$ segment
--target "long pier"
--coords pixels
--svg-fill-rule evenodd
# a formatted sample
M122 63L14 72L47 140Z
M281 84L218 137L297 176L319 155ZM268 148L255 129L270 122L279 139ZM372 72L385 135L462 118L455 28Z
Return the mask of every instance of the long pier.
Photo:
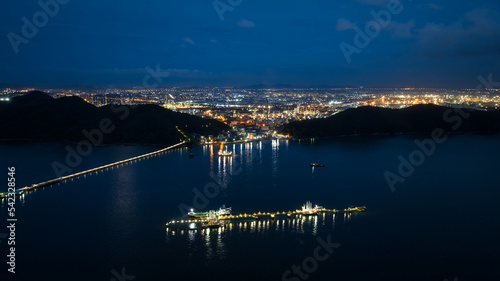
M313 213L307 211L299 210L292 211L274 212L260 212L248 214L244 214L232 215L224 215L216 216L216 220L225 221L235 219L262 219L262 217L269 217L274 220L278 216L285 216L288 218L292 217L292 215L298 215L311 216L318 215L322 213L342 213L365 212L367 207L362 207L351 207L344 209L336 210L338 209L330 209L322 208L318 209ZM183 223L190 223L195 222L200 223L204 223L214 221L208 218L206 219L196 219L174 220L166 223L167 226L174 224Z
M20 188L20 190L25 191L29 191L49 186L56 184L75 178L96 172L116 166L125 164L134 161L143 159L152 156L165 152L176 147L181 146L187 142L185 141L182 142L163 149L134 157L120 161L98 167L80 172L43 182Z

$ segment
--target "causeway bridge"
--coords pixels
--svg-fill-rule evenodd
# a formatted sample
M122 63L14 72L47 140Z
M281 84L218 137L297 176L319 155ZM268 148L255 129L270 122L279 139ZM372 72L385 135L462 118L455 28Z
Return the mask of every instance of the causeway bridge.
M43 182L24 187L19 189L23 191L31 191L40 188L46 187L66 181L75 178L96 172L106 169L125 164L134 161L139 160L162 153L177 147L184 145L187 141L184 141L168 147L160 150L145 154L134 157L120 161L98 167L80 172L65 176L64 176Z

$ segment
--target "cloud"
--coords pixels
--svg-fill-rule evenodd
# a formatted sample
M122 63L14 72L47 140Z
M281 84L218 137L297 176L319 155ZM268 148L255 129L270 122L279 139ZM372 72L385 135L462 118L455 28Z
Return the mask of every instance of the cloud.
M241 27L252 28L256 26L254 22L244 19L240 20L237 24Z
M393 38L410 38L415 36L416 35L412 34L412 30L415 26L415 22L413 19L406 23L401 23L394 21L390 23L387 27L387 30L391 32Z
M158 76L163 77L169 77L173 76L180 77L195 77L204 76L210 74L196 69L163 68L161 64L155 65L150 65L140 68L111 68L89 69L85 69L65 67L36 67L38 68L31 67L27 69L22 67L15 70L23 71L34 70L41 71L47 73L57 72L72 73L80 75L96 74L97 75L105 75L109 76L112 75L123 76L130 75L143 76L149 74L148 68L159 71L157 71ZM0 70L4 68L0 66Z
M195 43L192 39L188 37L184 37L183 40L188 43L192 45L195 45Z
M343 31L353 29L356 25L356 24L352 22L347 19L343 18L339 18L337 21L336 28L337 31Z
M500 16L498 12L490 9L475 9L466 13L462 20L456 22L448 25L443 24L429 23L425 25L422 29L418 30L419 35L419 39L418 43L423 52L431 56L462 56L486 54L500 54Z

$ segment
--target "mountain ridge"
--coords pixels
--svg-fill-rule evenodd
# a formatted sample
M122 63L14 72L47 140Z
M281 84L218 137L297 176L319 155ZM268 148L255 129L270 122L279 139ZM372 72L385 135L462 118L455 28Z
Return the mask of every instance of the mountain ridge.
M216 120L202 118L187 114L175 112L156 105L139 105L135 106L117 105L108 105L101 107L97 107L76 96L64 97L56 99L45 93L38 91L33 91L25 95L12 98L8 103L0 103L0 120L8 120L0 123L0 139L4 140L17 139L29 139L51 141L62 141L77 142L88 138L83 132L94 132L102 127L103 122L112 132L104 133L101 144L117 144L122 143L168 145L176 143L184 137L176 127L180 128L187 133L214 134L224 131L229 130L228 126Z
M436 129L441 129L446 132L500 132L500 111L483 111L467 109L453 108L429 104L424 105L417 105L401 109L395 109L376 107L363 107L348 109L332 116L322 119L316 119L292 122L281 127L280 132L295 138L306 138L333 137L355 135L394 134L419 133L429 133Z

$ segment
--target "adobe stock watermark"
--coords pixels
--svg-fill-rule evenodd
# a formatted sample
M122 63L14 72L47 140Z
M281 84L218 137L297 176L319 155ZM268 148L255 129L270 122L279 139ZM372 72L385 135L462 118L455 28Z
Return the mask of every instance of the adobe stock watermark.
M402 183L415 172L415 169L423 164L427 158L434 154L438 144L442 144L448 139L447 135L451 132L446 132L441 128L435 128L431 133L431 137L421 140L417 139L414 141L417 147L406 158L401 155L398 156L399 164L397 170L397 174L386 170L384 173L384 177L391 191L395 193L395 187L397 183ZM443 120L448 123L452 124L451 129L454 131L458 130L461 126L464 120L470 117L470 113L460 108L447 109L443 114ZM487 81L483 76L477 76L480 83L476 88L476 91L484 88L489 89L493 89L500 86L500 83L492 81L492 74L490 74Z
M435 128L431 133L431 137L423 140L416 139L415 142L417 148L410 152L410 153L406 158L401 155L398 156L399 163L397 171L397 174L389 171L384 171L384 177L391 191L395 192L395 187L397 183L402 183L414 173L416 168L422 165L428 157L435 153L437 145L445 142L448 138L448 134L450 133L441 128ZM464 120L470 117L470 113L465 111L461 108L447 109L443 114L443 120L448 123L452 124L451 127L452 131L458 130L461 126Z
M26 17L22 17L21 19L23 23L21 30L20 35L13 32L8 32L7 37L16 55L19 51L20 44L28 44L30 39L33 39L38 33L40 28L45 27L49 22L50 18L53 18L59 13L61 5L67 5L71 0L39 0L38 4L41 9L32 15L31 20Z
M222 191L226 189L231 181L233 176L239 175L243 170L241 166L238 162L235 162L233 169L229 171L229 178L224 182L213 174L209 172L209 175L213 181L206 184L203 189L203 192L196 188L192 190L194 194L191 207L186 204L182 203L178 205L179 210L183 216L187 215L191 210L193 208L197 210L204 210L209 204L211 199L216 198L220 193ZM221 161L226 161L225 156Z
M212 181L204 185L203 191L197 188L193 188L192 190L194 194L192 201L192 205L190 206L181 202L178 206L179 210L182 216L187 215L189 211L193 208L197 210L204 210L209 204L211 199L216 198L220 193L220 192L226 190L233 177L238 175L244 170L239 163L235 161L232 170L228 171L229 176L225 182L218 178L213 174L209 172L209 175L213 181ZM257 157L257 153L252 153L251 158L249 161L253 161ZM259 149L261 150L265 148L264 142L262 142ZM223 157L223 161L225 161L225 157ZM279 141L278 139L273 141Z
M356 33L354 37L354 46L344 41L339 44L339 47L347 62L351 63L352 60L351 57L354 53L358 54L361 53L361 50L367 47L374 38L378 36L382 29L387 27L391 23L393 15L397 15L401 13L404 9L402 3L398 0L389 0L387 3L387 9L376 12L373 10L369 11L373 18L374 19L365 24L364 32L357 26L353 27Z
M65 149L67 152L64 164L54 160L51 165L55 175L59 178L66 174L70 174L82 163L84 158L90 155L93 151L94 147L101 145L103 143L105 135L110 134L116 129L116 126L110 118L103 118L98 122L98 127L91 130L83 129L81 132L85 139L78 142L74 148L70 145L66 145ZM145 69L148 74L145 75L142 82L145 89L150 89L155 88L162 82L164 77L168 77L169 73L161 70L159 65L156 65L156 71L148 65ZM135 109L138 105L118 105L112 104L110 107L111 111L117 115L119 120L124 120L130 116L131 110ZM151 83L149 82L152 78L157 82Z
M154 89L158 87L160 83L164 82L163 78L169 77L170 73L166 71L162 71L159 64L157 64L155 69L149 66L148 66L144 69L149 73L143 77L143 81L142 82L144 89L148 90L149 89ZM154 79L155 83L154 81L151 85L150 82L151 79Z
M477 77L480 83L476 86L476 91L478 91L484 89L496 89L500 88L500 82L497 82L493 81L493 75L490 73L488 76L487 80L482 76L481 75Z
M214 8L221 22L225 20L224 15L227 12L233 12L235 8L243 3L243 0L216 0L212 2Z
M320 262L326 261L333 253L335 249L340 247L342 245L339 243L332 243L330 234L325 241L320 236L316 240L319 244L313 251L312 255L303 259L301 265L292 265L291 269L286 270L282 275L282 281L295 281L306 280L318 269Z
M114 277L109 280L111 281L121 281L134 280L136 276L128 275L126 273L126 269L124 266L121 270L121 273L118 272L114 269L111 270L111 272Z

